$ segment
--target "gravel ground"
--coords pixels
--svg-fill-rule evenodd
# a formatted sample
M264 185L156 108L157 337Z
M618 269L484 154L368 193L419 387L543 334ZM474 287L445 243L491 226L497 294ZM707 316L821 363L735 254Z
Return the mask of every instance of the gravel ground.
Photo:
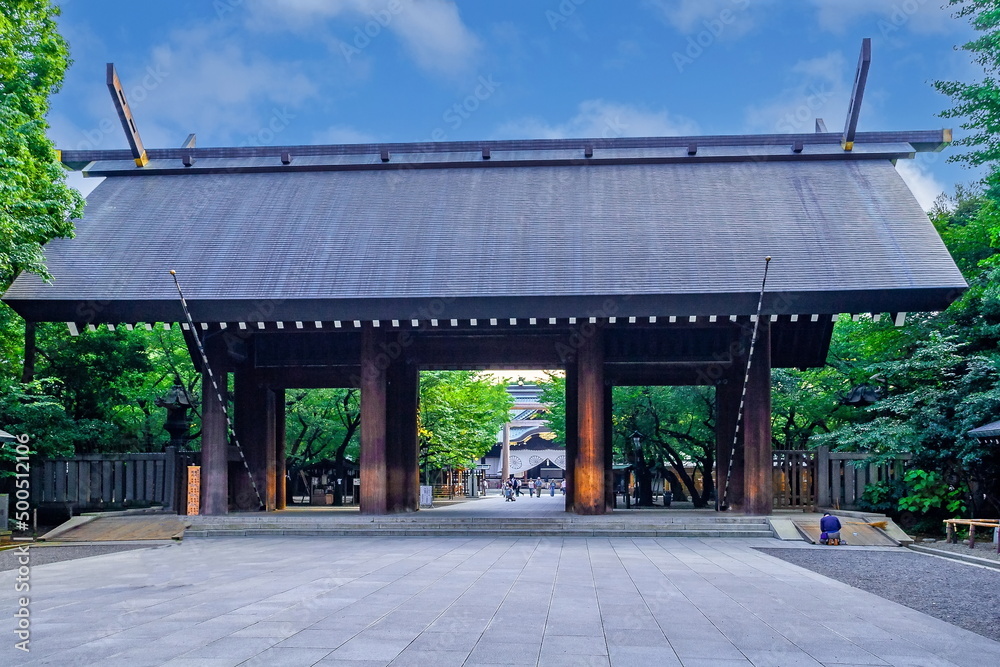
M957 544L950 544L943 541L931 543L921 542L914 543L918 546L961 554L1000 562L1000 554L997 553L992 542L987 541L977 542L974 549L969 548L967 542L961 542Z
M146 548L153 545L129 544L120 545L89 545L67 546L29 546L30 564L33 566L106 554L137 549ZM0 571L14 570L19 566L18 559L21 555L18 548L0 550Z
M1000 570L964 564L906 550L853 550L849 548L781 549L761 548L762 552L930 615L994 640L1000 641Z

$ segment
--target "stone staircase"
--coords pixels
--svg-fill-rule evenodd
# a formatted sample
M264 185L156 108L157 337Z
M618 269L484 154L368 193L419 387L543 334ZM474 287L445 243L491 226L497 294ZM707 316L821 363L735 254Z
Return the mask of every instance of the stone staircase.
M185 517L191 523L184 533L184 538L236 536L447 536L470 537L694 537L771 538L774 534L766 518L722 515L690 516L627 516L615 515L591 517L579 516L547 517L429 517L414 515L390 516L347 516L325 517L277 516L272 514L253 516L230 515L213 517L201 516Z

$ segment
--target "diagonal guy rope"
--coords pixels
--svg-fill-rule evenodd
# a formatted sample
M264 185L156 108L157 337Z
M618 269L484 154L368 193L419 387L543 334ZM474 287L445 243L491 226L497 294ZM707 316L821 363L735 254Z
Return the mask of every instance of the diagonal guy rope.
M756 314L742 387L734 434L727 471L726 482L723 493L721 506L728 509L728 496L734 458L737 446L740 429L742 423L746 394L754 352L758 336L758 332L762 309L762 304L771 257L766 255L764 272L760 290Z
M202 342L199 338L195 324L190 313L182 290L174 270L170 270L170 274L173 278L179 295L182 308L206 372L216 393L219 403L225 407L226 404L222 391L212 370ZM237 438L227 409L225 410L227 431L233 442L236 446L258 501L258 506L264 508L264 503L246 459L244 452Z

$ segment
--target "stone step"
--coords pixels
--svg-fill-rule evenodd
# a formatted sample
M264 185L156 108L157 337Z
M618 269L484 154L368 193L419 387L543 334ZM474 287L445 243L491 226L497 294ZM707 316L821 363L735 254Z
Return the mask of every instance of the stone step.
M492 527L471 528L454 526L377 526L369 524L364 526L283 526L277 527L249 526L195 526L185 531L185 537L260 536L442 536L495 537L707 537L769 538L774 535L768 527L733 526L647 527L634 527L580 526L551 528L535 526L524 526L504 528Z
M767 525L684 523L686 524L586 524L564 525L543 525L519 523L507 523L492 525L458 525L445 522L421 524L369 523L362 524L304 523L300 524L278 523L259 523L249 524L234 522L198 524L191 525L188 531L207 530L331 530L356 531L364 530L385 531L441 530L475 532L488 532L510 530L584 531L588 532L601 531L610 533L691 530L723 530L773 533Z

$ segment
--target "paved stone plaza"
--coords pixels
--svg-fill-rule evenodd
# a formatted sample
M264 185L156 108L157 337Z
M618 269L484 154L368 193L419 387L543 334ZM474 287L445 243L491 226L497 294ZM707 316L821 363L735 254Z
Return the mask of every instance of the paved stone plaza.
M733 666L738 665L1000 665L1000 644L923 614L757 552L752 547L781 545L777 540L669 538L576 539L528 538L261 537L201 539L31 568L31 654L14 651L15 571L0 573L0 603L4 607L0 664L111 665L537 665ZM490 500L478 502L481 512L505 509Z

